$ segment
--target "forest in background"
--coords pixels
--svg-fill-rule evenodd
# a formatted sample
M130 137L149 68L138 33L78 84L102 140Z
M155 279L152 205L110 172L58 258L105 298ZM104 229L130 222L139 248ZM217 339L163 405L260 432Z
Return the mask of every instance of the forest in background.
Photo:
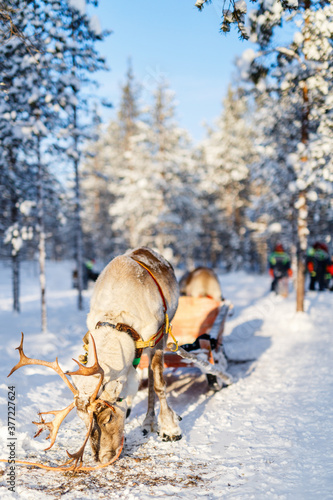
M178 266L185 268L203 264L230 270L241 269L265 272L268 252L280 241L293 256L297 275L300 311L304 289L304 257L307 246L317 240L325 241L332 248L333 208L332 204L333 48L333 4L328 1L307 1L294 5L276 0L257 2L247 21L247 31L254 48L246 50L235 66L235 74L222 104L216 103L218 120L207 129L206 138L199 144L193 144L188 133L177 125L174 95L164 80L158 80L150 103L143 103L140 98L140 83L136 81L131 63L124 78L121 103L116 118L109 123L102 123L100 107L111 103L95 100L93 73L108 67L95 45L109 34L100 30L95 18L83 13L77 0L12 0L9 25L4 16L0 17L3 38L0 47L0 259L10 259L13 270L13 301L15 310L19 310L19 280L20 260L38 258L40 265L43 317L46 330L45 295L45 259L73 258L77 261L79 292L78 307L82 307L82 269L84 260L94 258L103 263L131 247L146 245L154 247ZM246 15L244 2L231 2L235 9L224 15L224 28ZM281 25L290 27L293 37L282 46L274 35Z

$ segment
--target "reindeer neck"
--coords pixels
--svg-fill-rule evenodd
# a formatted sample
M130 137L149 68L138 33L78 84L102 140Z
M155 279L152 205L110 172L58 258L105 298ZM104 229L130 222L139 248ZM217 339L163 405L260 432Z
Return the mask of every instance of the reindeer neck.
M118 331L126 333L133 339L135 346L135 354L133 362L133 366L136 368L140 362L140 361L142 354L143 348L139 347L137 347L136 343L142 340L142 338L138 332L128 325L121 323L113 324L109 322L103 322L99 321L96 325L96 328L99 328L103 326L109 326L117 330Z

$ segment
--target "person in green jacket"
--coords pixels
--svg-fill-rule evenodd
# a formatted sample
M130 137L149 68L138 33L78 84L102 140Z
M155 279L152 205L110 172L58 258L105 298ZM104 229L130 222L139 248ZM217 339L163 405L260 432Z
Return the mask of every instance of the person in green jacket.
M269 256L269 272L271 277L273 278L271 286L271 291L277 291L278 282L281 278L288 277L292 277L291 261L290 257L285 251L282 244L277 244L273 252Z

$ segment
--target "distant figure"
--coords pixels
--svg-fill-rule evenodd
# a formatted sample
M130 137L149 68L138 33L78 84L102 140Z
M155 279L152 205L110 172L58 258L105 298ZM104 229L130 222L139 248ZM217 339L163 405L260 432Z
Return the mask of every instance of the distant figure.
M95 260L93 259L89 259L83 263L82 270L82 283L83 289L87 289L89 280L91 281L95 281L98 277L99 273L94 270ZM78 288L78 273L77 269L75 269L72 274L73 284L73 288Z
M192 271L185 274L181 279L179 284L180 288L180 294L182 295L194 297L207 297L212 298L217 301L223 300L222 293L218 278L214 271L208 267L198 267Z
M95 272L94 270L95 260L93 259L89 259L84 262L83 271L83 285L84 289L87 289L89 280L91 281L95 281L98 277L99 273Z
M324 291L328 287L333 271L333 266L330 259L327 244L319 242L315 242L313 246L309 248L307 252L306 265L308 271L310 275L310 281L309 290L316 290L316 283L318 283L319 291Z
M333 292L333 256L331 256L331 261L329 269L331 278L330 277L329 290Z
M269 256L269 274L273 279L271 285L271 291L278 293L278 287L279 283L282 278L287 278L292 276L291 261L290 257L284 250L282 244L277 244L273 252Z

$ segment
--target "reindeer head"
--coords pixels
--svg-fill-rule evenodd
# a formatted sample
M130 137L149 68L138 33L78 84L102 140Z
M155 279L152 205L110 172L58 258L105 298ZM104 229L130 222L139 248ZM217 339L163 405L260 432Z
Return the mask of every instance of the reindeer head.
M84 421L89 432L90 443L95 461L106 464L113 460L122 444L124 429L124 425L126 410L126 402L118 402L112 405L107 401L100 398L92 404L79 397L75 401L79 417ZM91 409L93 417L92 424L90 419Z
M51 448L55 442L60 425L72 409L76 406L79 414L86 424L87 432L84 442L78 452L72 454L67 451L70 460L59 467L51 467L40 464L34 464L40 467L51 470L89 470L107 466L118 458L122 450L123 444L123 432L126 409L126 403L122 405L120 401L116 401L114 405L102 398L108 394L103 389L100 398L98 394L104 381L104 372L98 361L95 343L92 334L91 338L95 362L92 366L84 366L74 360L79 366L78 371L64 373L59 366L58 361L50 362L29 358L24 354L23 347L24 336L22 332L21 344L18 348L20 355L20 361L11 371L8 376L22 366L33 365L40 365L49 367L56 371L70 389L74 396L74 400L66 409L39 413L41 417L41 422L32 422L39 427L35 437L44 430L48 430L49 434L46 439L50 439L50 445L45 451ZM89 396L80 394L80 390L69 381L66 375L70 375L77 380L85 378L96 383ZM89 437L90 439L95 459L102 464L94 467L83 467L83 453ZM47 423L41 415L54 414L54 419Z
M132 336L137 333L126 325L120 324L115 325L108 322L99 322L93 330L93 335L85 336L84 341L89 354L88 363L92 364L96 363L96 350L98 354L98 363L103 369L103 381L100 387L98 400L94 406L94 416L90 436L90 442L95 460L102 463L107 463L115 456L123 438L127 407L126 398L135 394L138 388L138 382L136 370L133 366L133 361L136 352ZM78 371L70 374L75 385L79 392L76 403L78 414L85 423L88 430L90 422L89 418L90 396L93 392L98 381L98 374L90 377L81 377ZM93 346L88 348L91 344L89 338L93 339ZM123 334L130 331L131 335Z
M90 435L90 441L95 460L103 464L111 461L116 455L121 445L124 433L124 426L126 409L117 404L110 408L108 405L100 404L95 410L93 424Z

